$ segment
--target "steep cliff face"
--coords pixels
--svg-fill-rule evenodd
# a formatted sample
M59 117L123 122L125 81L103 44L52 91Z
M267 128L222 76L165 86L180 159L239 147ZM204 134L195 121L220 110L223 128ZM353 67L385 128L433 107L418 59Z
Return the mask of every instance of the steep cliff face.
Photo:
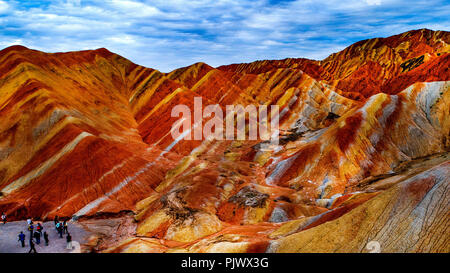
M385 245L384 251L419 251L448 252L448 199L450 132L449 32L416 30L390 37L361 41L321 61L290 59L230 65L214 68L204 63L198 63L166 73L137 65L105 49L89 51L49 54L15 46L0 51L0 209L16 220L31 217L48 219L54 216L92 216L116 214L122 211L134 211L137 223L136 234L119 243L109 242L107 252L219 252L362 251L370 239ZM172 126L180 117L170 117L173 107L184 103L194 113L194 97L201 97L204 105L217 104L223 111L227 105L279 105L280 143L257 140L196 140L174 139L171 134ZM421 235L420 241L410 238L409 234ZM211 117L203 117L203 125ZM415 226L423 222L421 230Z

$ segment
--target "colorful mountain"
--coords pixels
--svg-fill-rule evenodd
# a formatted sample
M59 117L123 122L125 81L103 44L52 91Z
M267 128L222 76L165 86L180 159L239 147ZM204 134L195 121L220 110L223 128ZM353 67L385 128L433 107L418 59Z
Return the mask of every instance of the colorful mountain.
M119 252L365 252L368 241L376 241L384 252L450 252L449 243L450 119L450 32L420 29L389 37L361 41L320 61L301 59L270 60L214 67L201 62L166 73L138 65L105 49L63 53L45 53L20 46L13 46L0 51L0 210L6 212L10 219L71 217L95 230L95 219L126 219L130 213L134 220L124 220L123 236L103 236L92 240L92 251ZM228 105L278 105L280 109L280 141L278 145L256 140L194 140L174 139L171 134L172 125L179 119L170 114L175 105L185 104L194 112L194 97L201 97L204 104L218 104L223 110Z

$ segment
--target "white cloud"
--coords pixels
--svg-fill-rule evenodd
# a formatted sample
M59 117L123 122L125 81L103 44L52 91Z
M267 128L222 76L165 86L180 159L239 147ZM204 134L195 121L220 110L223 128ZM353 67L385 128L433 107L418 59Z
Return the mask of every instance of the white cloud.
M381 5L381 0L365 0L365 2L369 5Z
M13 40L8 40L0 41L0 46L3 47L7 47L15 45L24 45L24 41L21 39L11 39Z
M106 39L116 44L134 45L137 45L138 41L136 38L137 37L133 37L130 35L124 35L120 36L115 36L109 37Z
M4 13L8 11L9 7L8 3L4 1L0 1L0 14Z
M151 16L160 15L162 14L158 8L137 1L121 0L111 0L111 4L121 12L127 14L131 17L147 17Z

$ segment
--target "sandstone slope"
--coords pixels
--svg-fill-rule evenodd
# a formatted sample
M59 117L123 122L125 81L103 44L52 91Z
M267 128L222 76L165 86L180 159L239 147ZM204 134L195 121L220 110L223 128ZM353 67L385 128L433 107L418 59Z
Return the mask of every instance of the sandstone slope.
M379 241L384 252L448 252L448 154L450 147L450 77L449 70L450 34L444 31L416 30L390 37L361 41L323 60L291 59L230 65L214 68L204 63L198 63L166 73L137 65L105 49L50 54L15 46L0 51L0 210L6 211L11 219L37 218L49 219L56 215L67 217L111 217L125 211L135 213L136 231L103 239L111 241L96 250L111 252L298 252L366 251L365 246L371 240ZM280 109L280 143L243 140L195 140L173 139L169 131L178 118L170 116L174 105L185 104L193 111L194 97L201 97L204 104L217 104L223 109L228 105L278 105Z

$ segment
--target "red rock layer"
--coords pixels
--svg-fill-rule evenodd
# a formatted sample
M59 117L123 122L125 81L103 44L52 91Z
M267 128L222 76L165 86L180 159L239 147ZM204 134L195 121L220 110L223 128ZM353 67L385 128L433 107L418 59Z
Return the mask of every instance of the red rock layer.
M297 248L283 238L301 241L301 233L318 230L349 215L363 215L357 210L372 200L388 202L398 194L385 192L408 176L418 174L397 170L402 164L438 153L447 154L450 146L449 32L417 30L390 37L361 41L321 61L290 59L231 65L214 68L202 62L166 73L136 65L105 49L90 51L48 54L17 46L0 50L0 210L7 212L11 219L36 218L47 219L55 216L90 216L103 213L135 212L138 223L136 233L146 238L130 238L106 251L112 252L149 251L244 252L283 251ZM280 109L280 144L245 140L174 140L169 132L179 117L171 117L172 108L182 103L194 111L194 97L202 97L204 105L217 104L224 110L226 105L278 105ZM448 181L447 166L439 159L430 159L430 165L437 166L436 186L442 177ZM432 190L425 186L423 193ZM441 212L433 218L441 219Z
M257 74L281 68L299 69L316 79L325 81L340 90L340 94L352 99L364 100L372 95L382 92L390 94L396 94L415 82L445 81L449 79L448 69L449 65L448 55L450 39L450 33L443 31L433 31L426 29L420 29L385 38L379 38L364 40L356 43L337 53L333 54L321 61L314 61L302 59L288 59L277 61L259 61L248 64L238 64L222 66L217 69L228 71L233 71Z

